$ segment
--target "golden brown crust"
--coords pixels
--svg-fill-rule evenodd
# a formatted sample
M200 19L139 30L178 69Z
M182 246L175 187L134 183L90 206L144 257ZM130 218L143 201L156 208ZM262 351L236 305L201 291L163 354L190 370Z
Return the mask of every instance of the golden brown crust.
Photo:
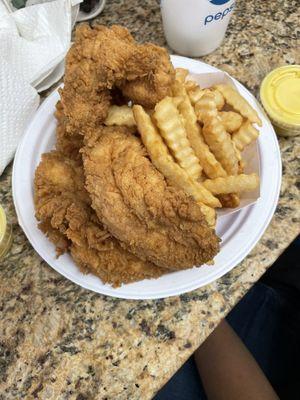
M45 154L36 170L34 185L34 195L36 214L40 228L56 246L58 255L68 250L81 271L93 273L114 286L153 277L158 277L172 269L177 270L201 264L212 259L219 247L219 241L213 230L209 228L198 205L181 191L169 186L163 177L151 163L139 139L135 137L136 127L105 128L103 124L111 104L123 105L129 100L150 108L170 93L171 85L174 79L174 71L166 50L152 44L137 45L127 29L115 25L110 28L99 25L92 28L83 23L77 28L75 42L67 55L65 80L55 115L57 119L56 151ZM85 159L85 175L82 164L82 153Z
M68 53L66 60L66 71L64 83L64 87L61 91L61 99L65 114L75 128L80 130L87 126L95 126L100 124L106 117L111 100L110 90L117 86L121 88L124 94L132 100L147 107L152 106L169 93L171 83L174 77L173 68L166 50L151 44L145 44L141 45L136 43L126 28L115 26L109 28L99 25L92 28L83 24L77 28L75 42Z
M81 160L81 155L79 151L83 144L83 136L75 129L72 126L69 122L67 117L64 114L62 105L60 101L56 105L56 109L55 116L57 121L56 134L56 144L55 146L58 151L65 156L74 160Z
M96 215L90 206L90 199L84 188L84 180L82 168L80 162L69 159L62 154L54 151L43 155L42 160L37 168L35 178L35 199L36 217L40 222L39 227L56 246L58 255L69 249L76 263L86 272L92 272L98 276L105 282L110 283L114 286L118 286L122 283L127 283L147 278L157 277L163 274L164 270L146 261L141 260L121 247L117 240L112 237L99 221Z
M86 186L92 200L92 206L96 210L98 217L108 229L129 251L162 267L172 269L182 269L202 264L212 259L219 249L219 240L212 229L208 227L200 208L195 201L190 198L182 191L168 186L164 178L155 168L148 159L139 139L127 133L126 128L116 127L106 127L98 129L98 140L93 139L92 144L86 139L87 144L83 151L84 166L86 178Z

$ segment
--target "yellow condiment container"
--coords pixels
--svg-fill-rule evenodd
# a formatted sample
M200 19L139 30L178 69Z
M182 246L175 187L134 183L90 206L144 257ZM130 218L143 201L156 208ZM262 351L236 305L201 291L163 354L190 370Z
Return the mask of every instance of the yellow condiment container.
M0 261L2 260L10 248L12 241L12 229L11 225L7 223L6 217L5 213L3 209L0 204Z
M300 65L289 65L281 67L275 69L266 76L261 84L260 93L260 98L263 106L270 118L278 134L285 136L294 136L300 134Z

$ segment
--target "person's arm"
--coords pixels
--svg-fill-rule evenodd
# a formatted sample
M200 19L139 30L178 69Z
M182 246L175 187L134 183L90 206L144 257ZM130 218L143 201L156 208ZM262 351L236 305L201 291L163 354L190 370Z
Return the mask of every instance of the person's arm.
M194 355L198 370L200 374L205 391L209 400L275 400L280 398L276 394L260 368L251 354L227 322L224 319L215 330L197 350Z

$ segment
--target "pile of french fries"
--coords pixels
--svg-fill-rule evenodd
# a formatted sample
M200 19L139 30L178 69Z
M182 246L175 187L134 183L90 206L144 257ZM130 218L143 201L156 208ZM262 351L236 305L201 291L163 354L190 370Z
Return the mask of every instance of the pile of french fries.
M260 132L253 126L256 124L261 127L262 123L257 113L243 97L230 85L220 84L208 89L201 89L197 83L187 79L188 71L179 67L176 71L176 78L172 88L172 96L166 97L158 103L153 110L146 110L141 105L126 106L111 106L105 124L112 125L136 126L143 142L154 165L165 177L172 184L179 187L198 202L209 225L214 227L216 220L215 209L219 207L235 207L239 205L241 192L253 190L259 185L259 177L255 174L244 175L244 163L242 157L242 152L244 148L256 139Z

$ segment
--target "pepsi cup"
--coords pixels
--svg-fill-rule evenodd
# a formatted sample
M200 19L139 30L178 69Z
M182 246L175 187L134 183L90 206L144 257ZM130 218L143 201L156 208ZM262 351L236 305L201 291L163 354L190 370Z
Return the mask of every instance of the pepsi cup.
M194 57L206 55L218 48L224 37L229 21L234 9L235 0L161 0L161 10L164 30L167 42L171 48L180 54Z

